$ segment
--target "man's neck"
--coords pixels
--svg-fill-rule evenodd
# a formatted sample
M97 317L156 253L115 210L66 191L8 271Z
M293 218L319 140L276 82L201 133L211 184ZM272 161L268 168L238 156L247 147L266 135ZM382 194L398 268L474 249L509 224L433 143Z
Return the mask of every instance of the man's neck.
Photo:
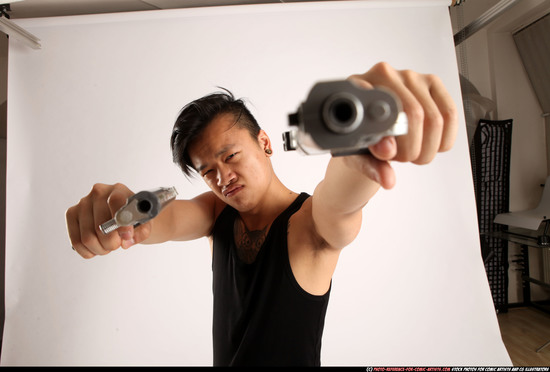
M280 181L276 180L262 199L259 206L252 211L246 212L241 212L240 216L246 228L250 231L262 230L269 226L275 219L281 213L294 201L297 196L298 195L287 188Z

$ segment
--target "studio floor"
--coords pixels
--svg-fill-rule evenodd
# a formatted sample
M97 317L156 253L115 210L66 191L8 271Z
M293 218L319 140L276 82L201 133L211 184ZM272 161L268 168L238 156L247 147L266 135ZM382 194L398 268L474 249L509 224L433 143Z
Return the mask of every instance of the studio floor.
M507 313L503 313L497 314L503 340L514 366L550 366L550 344L539 352L535 351L550 340L550 315L536 309L528 307L521 307L517 308L510 308Z

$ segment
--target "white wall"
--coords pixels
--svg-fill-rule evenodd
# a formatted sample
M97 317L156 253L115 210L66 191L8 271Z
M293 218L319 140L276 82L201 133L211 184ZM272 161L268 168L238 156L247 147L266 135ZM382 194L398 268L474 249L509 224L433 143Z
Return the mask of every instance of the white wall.
M43 50L33 51L13 42L10 49L8 139L8 201L6 287L6 322L1 362L6 365L209 365L211 361L211 268L207 241L138 247L85 261L71 250L64 227L64 210L88 192L93 182L124 182L136 190L175 185L183 199L205 190L200 180L189 183L172 163L168 143L173 120L182 105L221 86L249 99L253 112L271 137L275 147L274 165L283 182L297 191L312 191L322 175L328 157L305 157L283 152L280 134L287 129L286 116L297 108L314 82L360 73L382 59L398 67L439 74L461 108L459 82L446 1L382 1L266 5L27 20L18 22L42 40ZM398 182L394 190L380 193L366 207L362 234L343 253L336 272L326 321L322 360L324 365L502 365L511 363L501 339L481 258L465 125L462 117L456 148L423 167L396 163Z

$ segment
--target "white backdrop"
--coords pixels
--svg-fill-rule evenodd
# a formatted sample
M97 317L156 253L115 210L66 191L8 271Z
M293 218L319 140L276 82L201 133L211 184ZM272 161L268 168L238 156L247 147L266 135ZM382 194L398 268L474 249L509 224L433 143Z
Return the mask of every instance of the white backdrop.
M85 261L72 251L65 230L64 211L87 193L95 182L123 182L135 191L174 185L184 199L206 190L200 178L190 183L172 162L168 143L174 119L183 105L222 86L247 99L252 110L275 144L274 165L281 179L294 190L311 192L323 175L328 157L306 157L282 151L281 133L287 129L287 114L295 110L315 82L364 72L377 61L387 61L396 67L439 74L461 109L460 89L447 1L372 1L259 5L20 20L19 24L42 39L42 50L31 50L12 40L9 53L6 311L2 365L211 365L211 262L207 240L138 247ZM380 192L365 209L363 230L357 240L343 252L334 279L324 335L322 359L323 365L502 365L511 363L501 339L480 252L474 197L464 121L462 117L456 148L425 167L397 163L397 185L394 190Z

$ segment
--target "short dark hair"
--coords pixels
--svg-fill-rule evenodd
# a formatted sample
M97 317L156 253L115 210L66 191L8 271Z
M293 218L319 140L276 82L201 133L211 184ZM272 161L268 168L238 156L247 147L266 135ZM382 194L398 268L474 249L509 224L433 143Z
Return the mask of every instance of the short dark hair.
M191 102L182 108L178 116L174 125L171 137L171 148L174 162L178 165L186 176L191 176L194 168L188 152L189 148L192 144L212 121L217 116L221 114L232 113L235 119L235 123L243 128L248 130L252 137L256 139L261 129L256 120L246 106L242 99L235 99L234 95L226 89L222 88L225 92L216 92L203 97Z

